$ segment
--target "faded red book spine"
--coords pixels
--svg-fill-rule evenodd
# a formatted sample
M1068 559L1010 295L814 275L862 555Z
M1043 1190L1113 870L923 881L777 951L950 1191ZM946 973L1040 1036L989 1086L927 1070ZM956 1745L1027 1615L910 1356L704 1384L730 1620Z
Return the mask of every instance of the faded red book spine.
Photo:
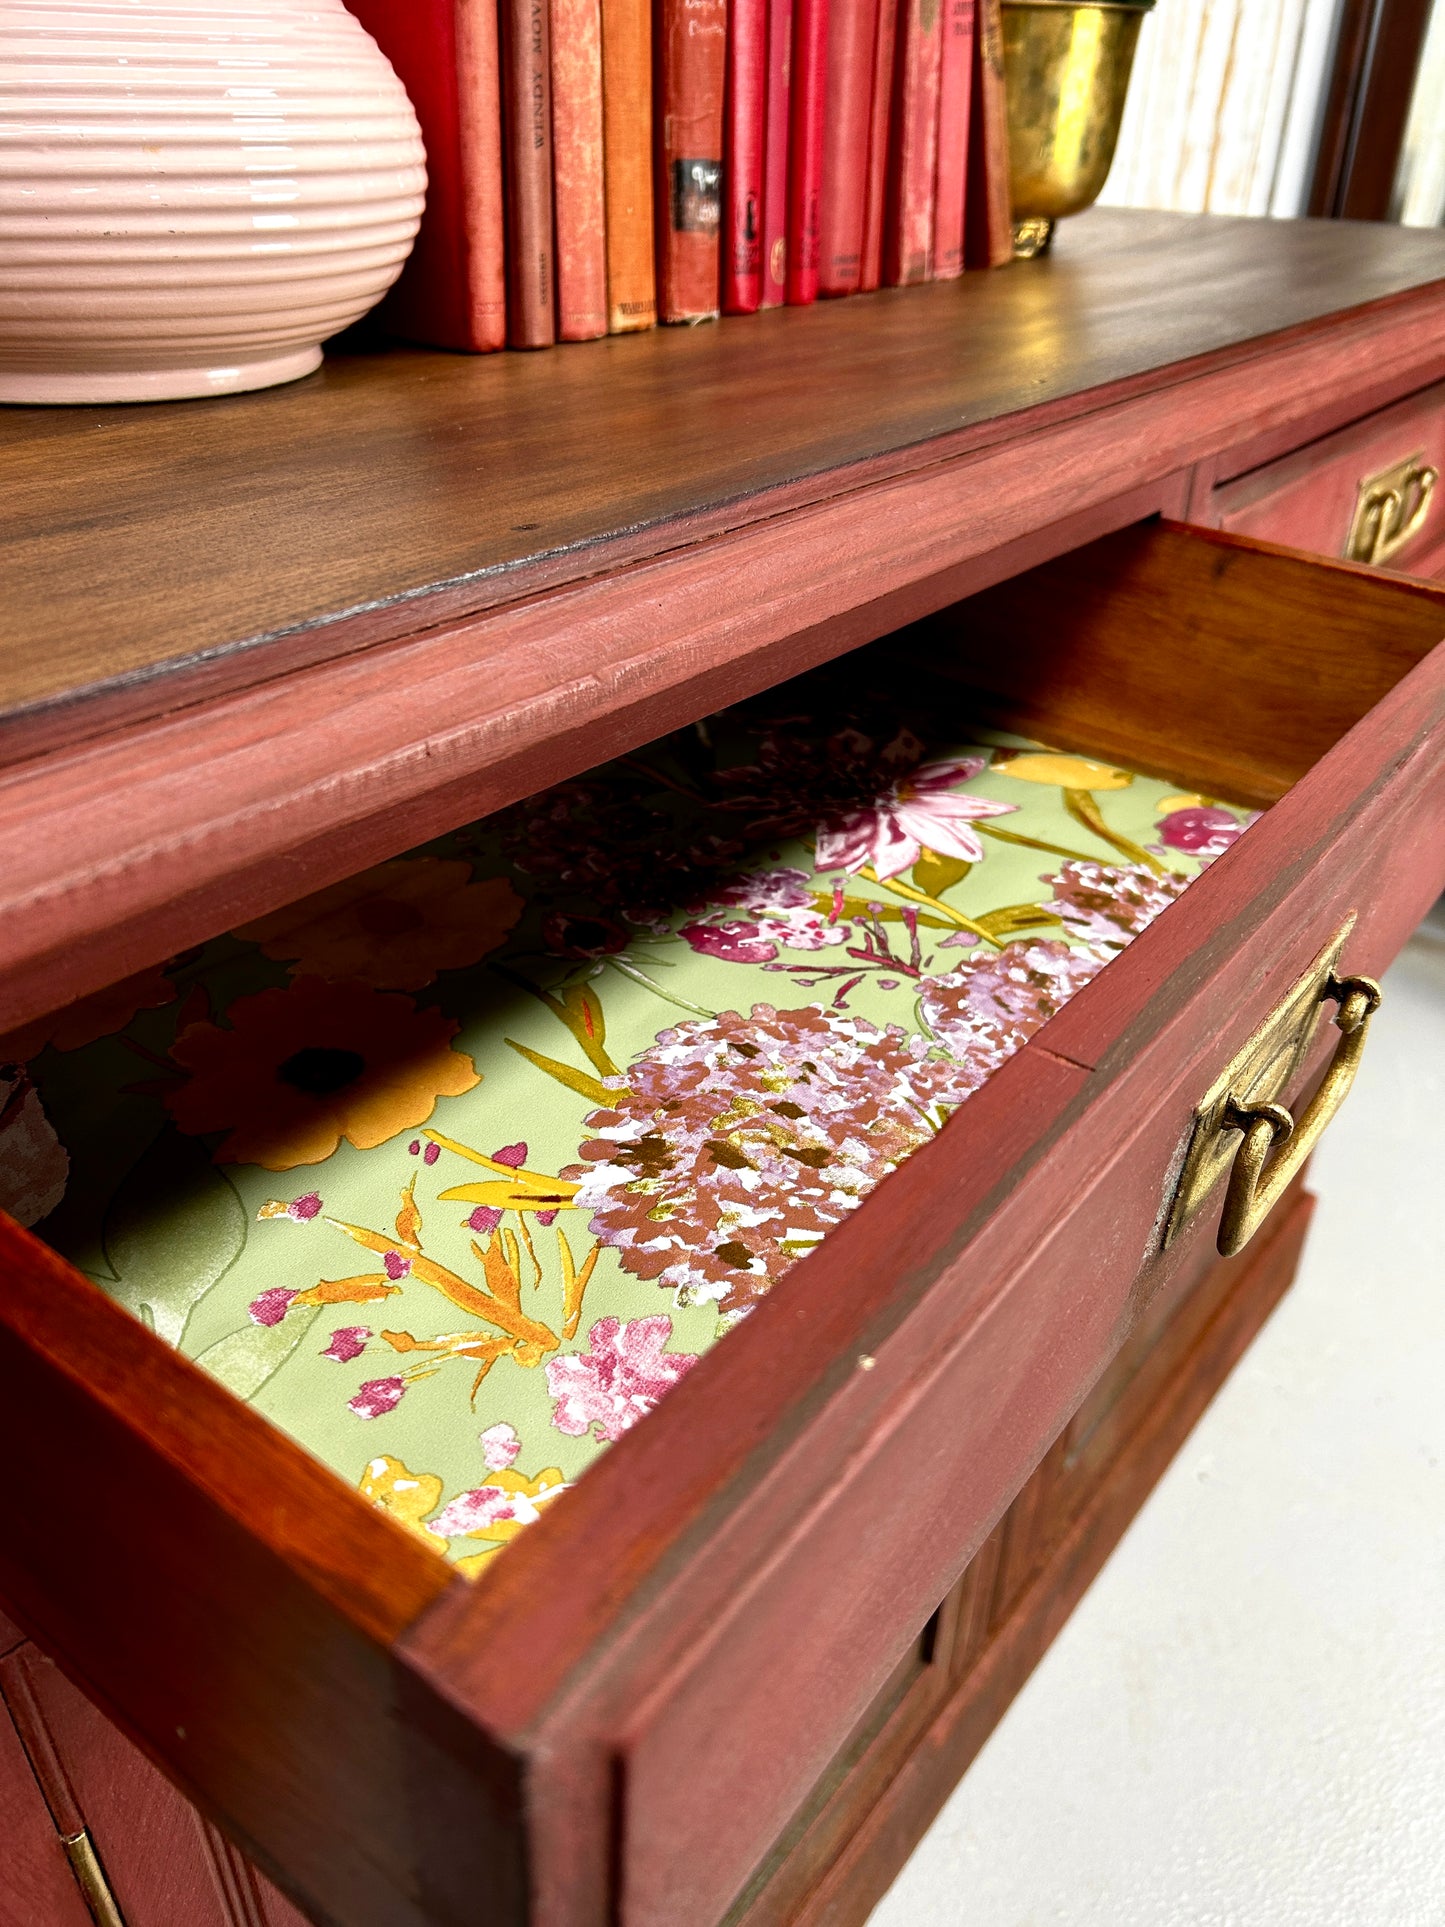
M968 267L998 267L1012 260L1012 220L1005 82L999 0L977 0L976 27L967 190L966 259Z
M550 40L547 0L502 0L502 83L507 226L508 341L513 347L532 348L551 345L555 339L554 239L553 235Z
M687 322L716 317L719 307L727 0L659 0L657 19L657 215L659 316L665 322Z
M823 136L827 96L828 35L829 0L794 0L788 235L787 302L793 305L806 305L816 301L819 283Z
M941 44L942 0L901 0L898 55L897 131L893 145L892 167L894 187L885 237L884 281L895 286L926 280L931 271Z
M552 129L558 338L565 341L594 339L608 332L601 15L600 0L551 0Z
M721 259L722 305L725 313L755 313L761 303L764 153L767 82L768 0L731 0L727 39L727 96L725 129L723 238Z
M507 340L497 17L493 0L411 0L403 7L390 0L354 0L350 8L392 62L417 111L427 152L428 192L420 232L406 266L380 312L388 327L406 338L449 348L485 353L502 348Z
M882 280L883 245L887 218L890 149L894 119L896 30L898 0L880 0L873 53L873 73L870 108L860 288L866 292L879 288Z
M842 296L858 291L862 280L865 213L869 159L869 132L873 86L873 67L878 25L878 0L830 0L828 39L826 111L823 138L819 292L825 296Z
M607 275L610 331L627 332L653 327L656 317L653 205L652 64L651 0L602 0Z
M769 0L765 133L762 286L760 306L767 308L783 304L786 297L789 147L790 143L793 0Z
M973 75L975 0L943 0L932 273L935 279L955 278L963 272L965 207L969 128Z

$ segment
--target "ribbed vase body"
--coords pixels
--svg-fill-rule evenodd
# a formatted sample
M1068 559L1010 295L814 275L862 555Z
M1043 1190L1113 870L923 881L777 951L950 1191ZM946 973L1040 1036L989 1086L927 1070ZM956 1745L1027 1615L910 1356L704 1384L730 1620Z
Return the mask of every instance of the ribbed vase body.
M415 236L425 193L425 161L416 116L388 61L338 0L0 0L0 400L18 402L146 400L222 393L293 379L318 365L321 342L365 313L398 275Z

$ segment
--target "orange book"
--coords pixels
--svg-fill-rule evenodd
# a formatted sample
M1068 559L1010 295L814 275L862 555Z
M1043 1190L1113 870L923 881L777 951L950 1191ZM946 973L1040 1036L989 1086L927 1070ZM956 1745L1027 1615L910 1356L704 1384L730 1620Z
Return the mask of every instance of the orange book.
M608 333L601 0L551 0L552 135L558 338L565 341L593 339Z
M618 333L650 328L656 321L653 208L652 49L651 0L601 0L604 119L607 288L610 332Z
M498 351L507 339L497 12L492 0L351 0L350 7L389 58L416 108L426 146L428 177L426 205L415 247L380 313L383 320L398 336L438 346L475 352Z
M659 0L657 45L656 198L659 316L664 322L688 322L716 317L720 308L720 261L727 0Z

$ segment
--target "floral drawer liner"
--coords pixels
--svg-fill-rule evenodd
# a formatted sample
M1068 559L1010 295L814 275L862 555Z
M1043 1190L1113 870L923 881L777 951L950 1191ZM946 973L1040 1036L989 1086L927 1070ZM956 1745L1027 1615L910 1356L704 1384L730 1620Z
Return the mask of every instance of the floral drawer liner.
M811 715L754 705L688 730L257 921L0 1041L0 1198L123 1305L467 1571L474 1572L664 1395L705 1351L1241 833L1248 815L1129 772L989 732L941 744L878 704L850 713L822 683Z

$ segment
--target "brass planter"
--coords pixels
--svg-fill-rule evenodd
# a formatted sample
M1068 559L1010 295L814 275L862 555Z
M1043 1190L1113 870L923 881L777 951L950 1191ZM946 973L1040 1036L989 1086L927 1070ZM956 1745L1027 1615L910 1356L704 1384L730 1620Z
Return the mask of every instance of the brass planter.
M1002 23L1007 95L1012 200L1016 254L1033 255L1049 244L1055 220L1090 206L1102 189L1114 155L1141 22L1154 0L1112 0L1107 4L1073 4L1071 0L1002 0Z

